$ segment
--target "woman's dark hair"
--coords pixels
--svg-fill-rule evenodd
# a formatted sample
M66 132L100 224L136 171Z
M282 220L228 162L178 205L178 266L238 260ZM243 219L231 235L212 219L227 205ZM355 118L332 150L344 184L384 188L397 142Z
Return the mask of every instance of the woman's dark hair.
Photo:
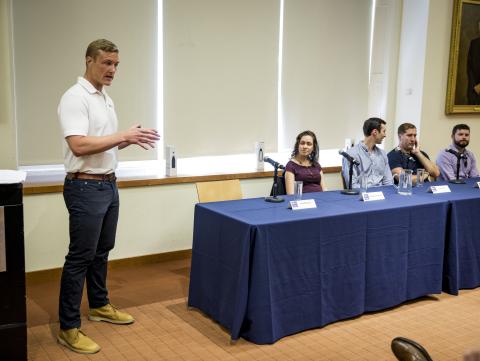
M293 158L297 155L299 154L299 144L302 137L307 136L311 136L313 140L313 148L312 152L309 157L309 160L314 164L318 163L319 153L319 148L317 140L315 133L309 130L305 131L304 131L297 135L295 144L291 156Z

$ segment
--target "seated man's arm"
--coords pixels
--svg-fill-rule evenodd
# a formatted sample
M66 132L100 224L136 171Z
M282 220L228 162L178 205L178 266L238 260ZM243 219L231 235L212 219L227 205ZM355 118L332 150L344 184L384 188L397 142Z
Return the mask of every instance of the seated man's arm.
M388 159L386 154L384 152L384 163L385 161L384 174L382 180L382 185L393 185L394 182L393 181L392 171L390 168Z
M471 154L471 158L472 166L470 173L470 177L479 177L480 175L477 167L476 160L476 159L472 152Z
M398 177L402 170L403 170L402 161L402 157L399 151L395 150L390 151L387 155L389 166L391 170L393 178Z
M423 166L425 170L429 173L429 175L435 178L437 178L440 174L440 172L439 167L426 156L426 154L421 151L418 150L415 154L417 158Z
M437 158L436 163L440 171L440 176L441 174L442 179L447 180L455 179L456 177L456 161L452 162L448 156L448 153L441 151Z

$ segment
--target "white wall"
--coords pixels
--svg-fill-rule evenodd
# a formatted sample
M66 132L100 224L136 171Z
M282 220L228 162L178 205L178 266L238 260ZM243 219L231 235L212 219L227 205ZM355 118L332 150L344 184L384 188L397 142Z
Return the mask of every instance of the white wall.
M91 41L101 38L106 38L114 42L119 48L120 63L113 86L107 88L107 92L112 96L119 120L119 128L124 129L138 122L144 127L156 125L156 6L156 0L84 0L80 1L62 0L11 0L13 12L13 30L15 63L16 101L19 152L18 157L20 165L51 164L63 164L62 137L56 111L61 95L77 81L77 77L84 75L85 65L85 49ZM155 159L155 152L146 152L139 147L130 147L121 152L121 160Z
M314 0L285 0L282 80L283 136L279 143L284 147L292 147L297 134L304 130L309 129L315 132L321 149L343 148L345 138L358 138L357 134L361 133L363 122L367 117L368 99L368 72L371 0L350 0L336 1Z
M400 45L400 56L398 68L397 101L396 100L395 135L399 125L406 122L412 123L418 127L420 126L422 118L422 110L424 71L426 60L425 54L426 50L427 32L429 9L429 0L403 0L403 12L402 31Z
M111 259L127 258L137 256L191 248L193 217L193 207L196 201L196 193L194 184L181 184L151 187L127 188L120 189L120 215L117 233L117 241L115 249L111 253ZM68 215L61 193L54 193L25 196L24 202L26 270L30 271L61 267L68 249Z
M116 245L109 259L120 259L186 249L191 249L192 243L194 206L197 202L197 197L195 184L184 184L120 189L120 215L117 233ZM25 251L27 272L62 267L68 248L68 215L61 192L46 194L28 195L24 197ZM267 178L241 180L242 191L244 198L262 197L269 194L273 179ZM326 174L326 182L329 189L342 189L340 174Z
M254 141L265 141L266 152L275 152L277 143L276 130L277 116L276 111L279 10L279 0L164 0L164 74L165 142L176 146L177 156L181 158L210 155L238 154L253 152Z
M396 99L397 75L401 26L402 18L402 1L398 0L376 0L375 5L375 12L374 23L370 69L370 76L368 104L368 117L379 117L387 121L387 138L383 141L384 150L389 151L393 146L394 142L395 126L394 121L395 117ZM356 135L356 141L363 139L363 133L360 128Z

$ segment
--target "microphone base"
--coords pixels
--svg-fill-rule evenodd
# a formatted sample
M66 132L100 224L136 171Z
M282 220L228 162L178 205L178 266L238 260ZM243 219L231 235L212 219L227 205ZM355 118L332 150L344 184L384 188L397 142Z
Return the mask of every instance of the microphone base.
M341 194L350 195L358 195L359 193L359 191L358 190L350 189L345 189L341 191Z
M457 184L466 184L465 180L461 179L453 179L448 181L450 182L448 183Z
M284 201L284 199L280 197L276 197L270 196L269 197L265 197L265 200L266 202L279 203Z

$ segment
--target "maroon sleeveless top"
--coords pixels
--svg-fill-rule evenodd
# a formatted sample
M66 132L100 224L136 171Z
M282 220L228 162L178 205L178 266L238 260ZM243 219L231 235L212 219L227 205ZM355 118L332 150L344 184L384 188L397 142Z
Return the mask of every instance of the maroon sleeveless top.
M316 192L322 191L322 188L320 184L321 179L321 175L320 173L322 169L319 163L315 163L311 166L303 166L296 163L292 161L289 161L284 169L294 174L296 181L303 181L303 193Z

